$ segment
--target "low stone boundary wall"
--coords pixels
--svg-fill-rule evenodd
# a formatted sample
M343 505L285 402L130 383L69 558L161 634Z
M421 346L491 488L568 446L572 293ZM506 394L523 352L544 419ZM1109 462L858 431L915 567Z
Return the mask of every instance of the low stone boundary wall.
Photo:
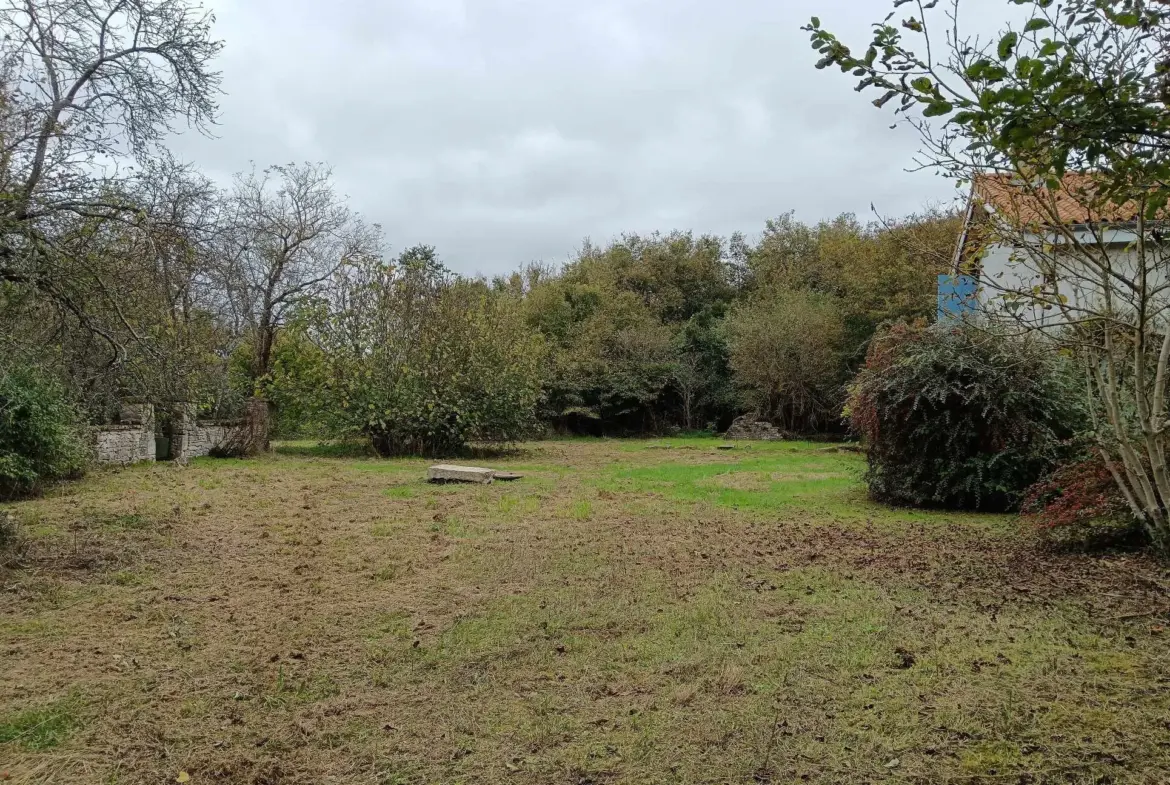
M183 462L195 457L202 457L218 451L242 455L251 455L268 450L268 401L253 398L248 404L248 414L244 419L233 421L209 422L198 422L195 416L195 407L186 403L176 409L173 430L171 454L174 459Z
M181 463L219 451L235 454L253 454L268 449L268 402L260 400L249 401L249 415L243 419L231 421L197 421L197 407L192 404L179 404L173 412L170 458ZM156 435L154 409L150 404L123 405L119 415L119 424L94 428L92 454L98 464L124 465L156 460Z
M130 425L126 426L109 426L96 430L94 447L95 459L100 464L125 465L148 461L154 461L156 457L155 436L153 429L148 430L139 426Z
M172 440L171 455L176 461L185 462L192 458L207 456L218 449L227 449L245 426L244 421L232 422L205 422L191 421L181 428L177 423Z
M153 406L148 404L126 404L121 407L119 418L120 424L94 428L92 449L95 461L101 464L125 465L156 460L155 425Z

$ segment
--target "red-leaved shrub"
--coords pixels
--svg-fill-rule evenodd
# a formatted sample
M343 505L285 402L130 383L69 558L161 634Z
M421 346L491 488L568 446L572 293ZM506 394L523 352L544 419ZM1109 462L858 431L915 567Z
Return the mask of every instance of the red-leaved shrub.
M1022 514L1044 529L1064 529L1103 523L1119 523L1126 527L1132 518L1129 508L1103 459L1098 455L1073 462L1064 464L1040 481L1032 485L1025 494L1021 507Z

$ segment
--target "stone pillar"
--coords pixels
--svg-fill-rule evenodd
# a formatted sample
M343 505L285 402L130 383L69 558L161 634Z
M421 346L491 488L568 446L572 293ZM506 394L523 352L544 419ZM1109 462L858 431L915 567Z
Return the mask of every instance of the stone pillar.
M196 423L198 408L196 404L190 403L179 403L174 406L172 414L172 429L171 456L176 462L183 463L188 461L193 451Z
M144 461L152 462L156 460L155 425L154 406L148 403L124 403L120 405L119 422L124 425L134 425L138 426L134 440L133 454L129 461L134 463Z

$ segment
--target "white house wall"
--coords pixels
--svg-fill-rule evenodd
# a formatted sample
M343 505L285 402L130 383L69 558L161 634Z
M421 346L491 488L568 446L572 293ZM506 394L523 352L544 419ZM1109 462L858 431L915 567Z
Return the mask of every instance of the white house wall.
M1020 292L1026 294L1044 283L1039 266L1027 251L1005 244L991 244L985 248L980 264L978 301L983 312L989 316L1002 317L1011 314L1003 293ZM1100 284L1090 279L1087 269L1085 277L1067 276L1060 281L1059 291L1067 297L1072 311L1098 311L1103 303L1104 295ZM1115 229L1101 239L1113 241L1108 250L1111 263L1121 275L1134 279L1139 268L1140 254L1132 245L1133 233ZM1045 309L1037 305L1027 304L1014 312L1013 318L1031 326L1048 326L1062 324L1066 319L1058 308ZM1168 278L1164 263L1150 270L1148 285L1152 288L1165 284ZM1053 239L1036 236L1028 240L1029 246L1039 247ZM1074 257L1061 263L1061 268L1083 264ZM1170 304L1170 295L1159 298L1163 305Z

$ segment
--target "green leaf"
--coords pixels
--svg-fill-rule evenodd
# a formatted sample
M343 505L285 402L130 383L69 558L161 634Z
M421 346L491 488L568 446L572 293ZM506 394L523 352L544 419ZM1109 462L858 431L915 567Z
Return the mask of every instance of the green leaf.
M811 25L814 29L820 27L820 21L818 17L814 16L810 19Z
M1024 30L1025 33L1033 32L1047 28L1051 26L1047 20L1040 18L1033 18L1025 25Z
M990 83L996 83L1002 81L1007 75L1007 70L1002 66L996 64L986 70L983 75L984 80Z
M936 101L928 105L923 111L923 115L927 117L932 117L945 115L949 113L953 110L953 105L945 101Z
M932 81L927 77L921 77L914 79L911 83L911 85L914 89L924 93L929 93L932 91L933 85Z
M992 65L992 61L984 58L972 63L966 70L966 75L969 79L976 80L983 78L984 72Z
M1005 87L999 91L997 96L999 103L1008 104L1015 107L1024 107L1030 105L1034 99L1034 94L1027 90L1011 87Z
M998 45L997 53L1001 61L1005 61L1011 57L1018 41L1018 34L1013 31L1005 34L1001 39Z

